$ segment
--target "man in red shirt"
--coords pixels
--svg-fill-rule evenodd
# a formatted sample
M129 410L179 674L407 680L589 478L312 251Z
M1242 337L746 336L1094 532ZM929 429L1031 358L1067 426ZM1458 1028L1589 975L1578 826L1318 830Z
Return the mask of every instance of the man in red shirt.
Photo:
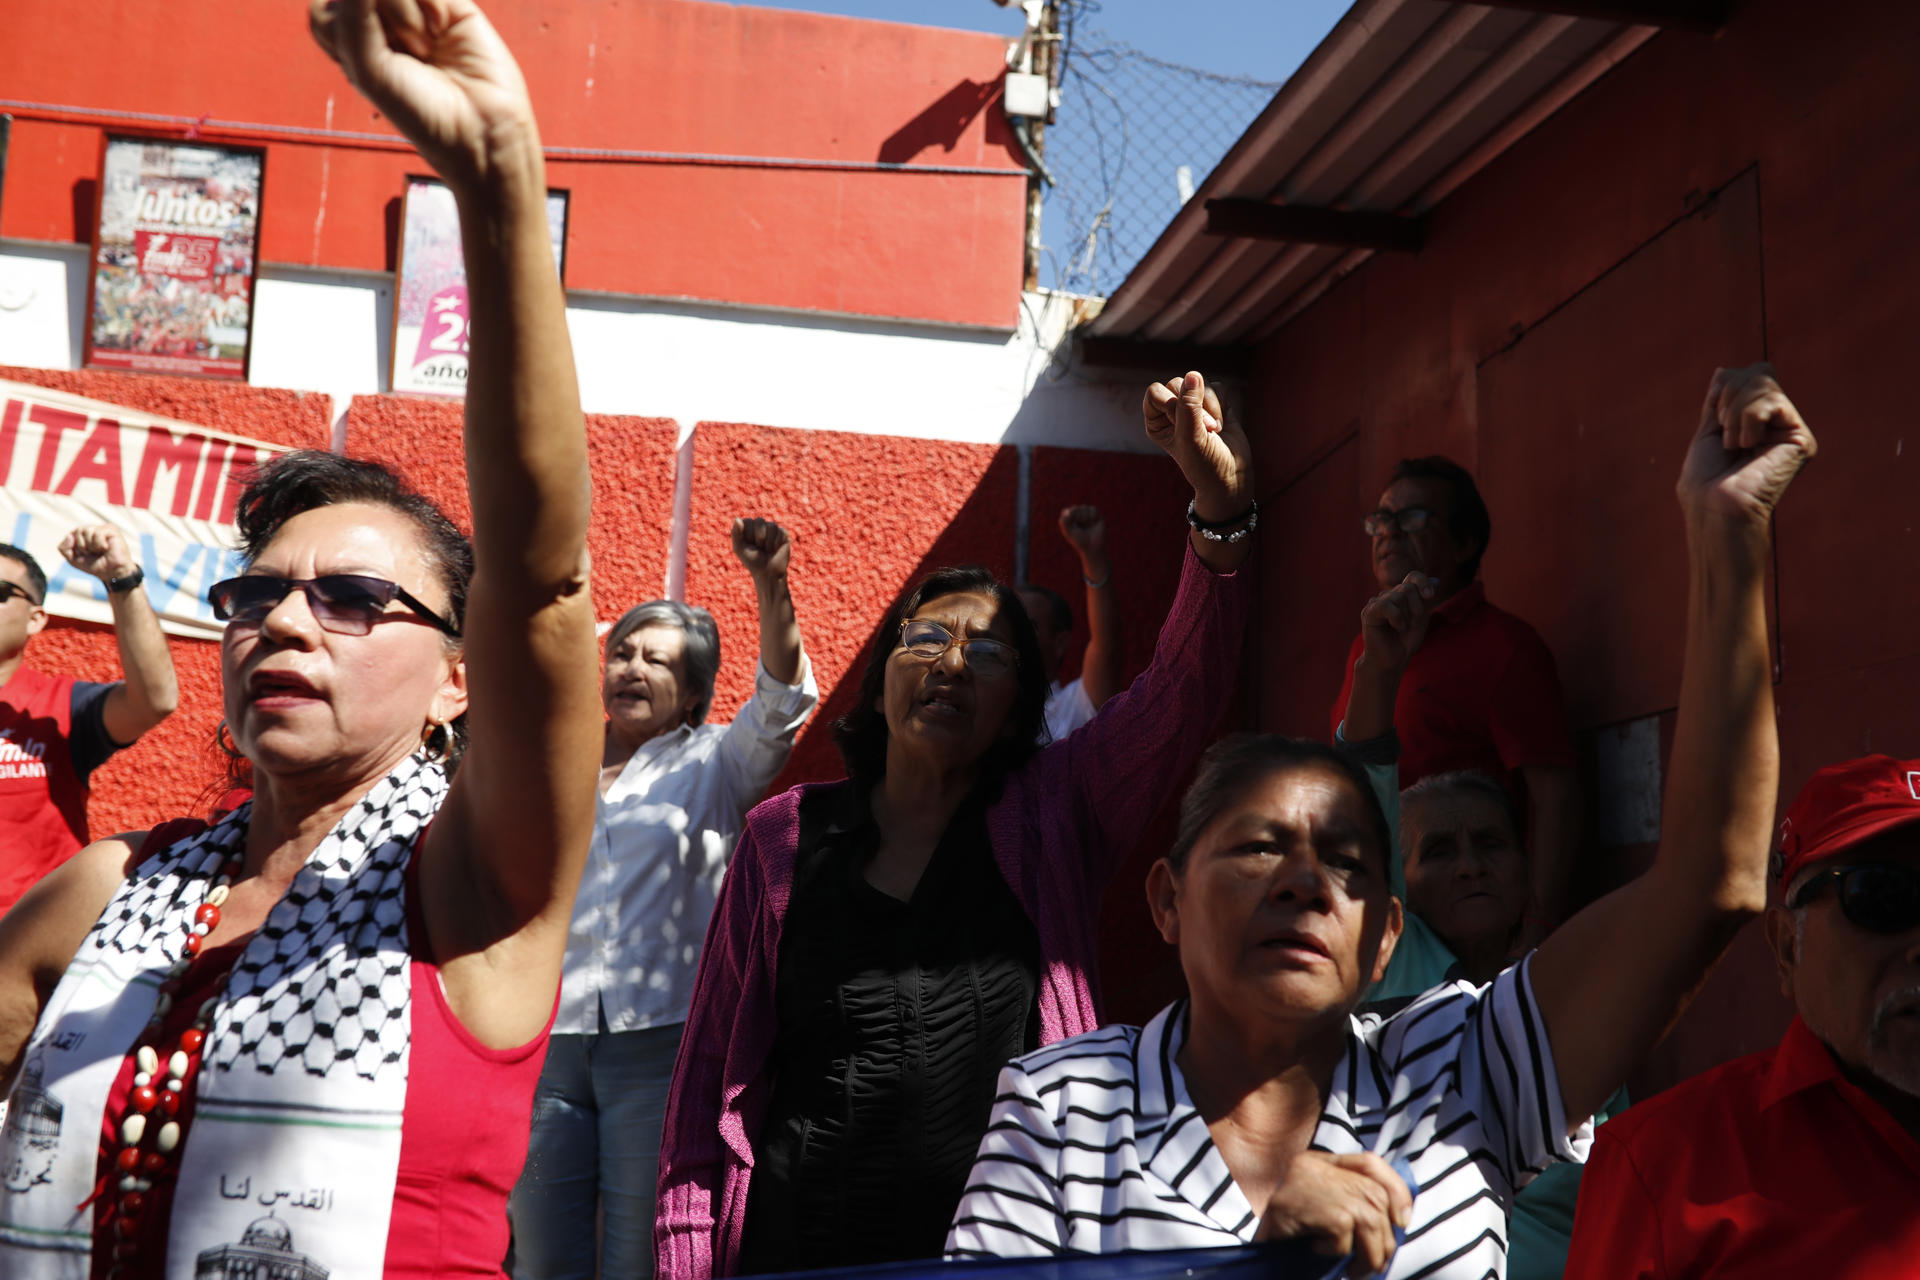
M142 588L143 574L120 533L108 525L74 529L59 546L68 563L105 583L125 680L103 684L44 674L25 665L26 645L46 624L47 577L33 557L18 547L0 543L0 912L7 910L32 884L87 843L88 782L91 770L171 713L177 702L176 678L164 635Z
M1532 894L1520 940L1523 949L1536 944L1563 914L1577 831L1575 756L1565 720L1564 702L1552 655L1533 627L1488 602L1477 572L1492 533L1489 514L1469 472L1444 457L1401 460L1378 506L1363 522L1378 589L1387 590L1417 571L1435 580L1435 596L1426 631L1400 682L1394 713L1403 787L1432 774L1477 770L1501 780L1524 815ZM1330 720L1336 730L1344 718L1363 646L1356 636Z
M1765 925L1785 989L1799 1012L1777 1048L1734 1060L1641 1104L1599 1130L1581 1190L1566 1280L1646 1280L1685 1276L1882 1279L1920 1275L1920 762L1874 756L1823 769L1805 787L1782 823L1776 869L1783 905L1769 908Z

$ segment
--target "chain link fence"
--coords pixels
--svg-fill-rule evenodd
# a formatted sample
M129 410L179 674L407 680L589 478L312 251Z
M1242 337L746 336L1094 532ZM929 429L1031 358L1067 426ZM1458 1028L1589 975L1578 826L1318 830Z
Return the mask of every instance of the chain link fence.
M1104 296L1118 286L1200 184L1280 88L1281 83L1224 75L1169 61L1110 38L1089 22L1099 12L1098 0L1065 0L1060 9L1062 52L1059 109L1044 138L1044 160L1056 183L1046 191L1042 228L1041 280L1051 288Z

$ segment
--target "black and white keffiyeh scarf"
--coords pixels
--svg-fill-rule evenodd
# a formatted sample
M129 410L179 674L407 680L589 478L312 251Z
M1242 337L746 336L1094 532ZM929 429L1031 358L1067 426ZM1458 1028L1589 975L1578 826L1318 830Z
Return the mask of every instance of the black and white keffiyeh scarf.
M323 839L236 962L216 1005L195 1087L197 1106L183 1144L168 1236L168 1280L229 1273L223 1259L241 1261L264 1248L287 1275L373 1278L382 1273L398 1164L410 1055L411 991L405 884L407 862L448 791L441 765L415 755L377 784ZM149 856L117 891L41 1013L0 1128L0 1274L21 1280L84 1280L89 1273L98 1144L108 1092L155 1010L160 984L221 867L244 848L250 802L215 825Z

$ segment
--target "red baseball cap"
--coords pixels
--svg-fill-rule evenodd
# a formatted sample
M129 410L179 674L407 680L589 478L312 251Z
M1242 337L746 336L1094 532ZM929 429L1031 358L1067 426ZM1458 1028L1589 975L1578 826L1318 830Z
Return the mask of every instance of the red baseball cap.
M1781 822L1778 837L1781 884L1790 884L1800 871L1816 862L1829 859L1872 837L1905 824L1920 822L1920 760L1902 761L1886 755L1875 755L1822 768L1806 783Z

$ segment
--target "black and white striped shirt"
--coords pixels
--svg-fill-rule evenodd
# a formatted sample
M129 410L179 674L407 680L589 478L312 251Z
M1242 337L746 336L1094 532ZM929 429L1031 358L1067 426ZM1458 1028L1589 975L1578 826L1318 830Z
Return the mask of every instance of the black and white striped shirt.
M946 1244L950 1257L1008 1256L1234 1245L1252 1240L1260 1217L1234 1181L1190 1097L1176 1059L1187 1029L1183 1000L1162 1011L1145 1028L1109 1027L1056 1043L1012 1062L1001 1074L993 1116ZM1408 1161L1418 1182L1412 1223L1388 1273L1394 1280L1479 1280L1506 1275L1507 1215L1515 1192L1554 1160L1584 1162L1593 1132L1589 1123L1569 1139L1552 1055L1523 961L1483 988L1460 982L1433 989L1390 1018L1357 1014L1311 1147L1329 1153L1367 1152Z

